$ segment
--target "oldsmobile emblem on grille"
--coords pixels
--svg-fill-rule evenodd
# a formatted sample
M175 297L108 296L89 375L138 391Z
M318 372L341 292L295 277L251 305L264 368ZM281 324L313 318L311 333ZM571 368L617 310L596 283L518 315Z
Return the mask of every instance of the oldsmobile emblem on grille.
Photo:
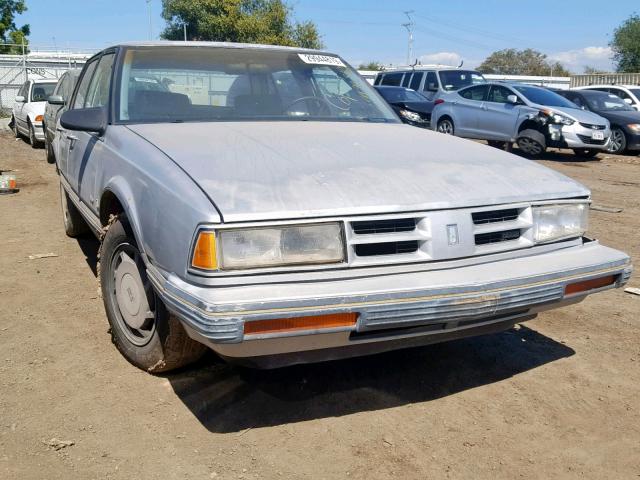
M457 224L451 224L447 225L447 232L448 244L451 245L455 245L459 244L459 237L458 228Z

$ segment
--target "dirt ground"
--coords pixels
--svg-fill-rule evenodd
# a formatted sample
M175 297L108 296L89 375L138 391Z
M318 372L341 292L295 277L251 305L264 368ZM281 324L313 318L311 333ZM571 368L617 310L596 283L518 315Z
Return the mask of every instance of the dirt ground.
M459 479L570 478L623 479L640 478L640 297L617 290L595 295L579 305L543 314L537 319L500 334L366 358L270 371L254 371L226 365L211 355L192 368L173 375L152 376L129 365L112 346L95 276L97 242L89 237L78 241L64 236L59 208L58 180L53 167L44 162L44 150L35 150L5 133L0 135L0 169L13 169L22 188L18 194L0 196L0 479L273 479L342 479L346 478ZM622 213L591 212L590 233L606 244L629 252L640 267L640 157L601 156L601 161L577 162L571 154L551 153L542 163L582 181L592 189L595 204L622 207ZM57 257L29 260L29 254L54 253ZM640 275L636 272L629 285L640 287Z

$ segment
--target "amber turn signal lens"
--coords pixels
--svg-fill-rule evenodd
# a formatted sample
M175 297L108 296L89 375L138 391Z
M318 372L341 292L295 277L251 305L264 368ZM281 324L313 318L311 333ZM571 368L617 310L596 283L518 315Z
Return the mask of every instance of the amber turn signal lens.
M213 270L217 269L216 239L214 232L204 231L199 233L193 252L192 265L194 267L207 270Z
M565 287L565 295L569 295L595 289L600 288L614 284L617 276L611 275L607 276L583 281L570 284Z
M43 115L39 115L35 117L35 121L38 122L42 122L43 120Z
M340 313L334 314L290 318L251 321L244 323L244 332L246 335L255 334L279 333L302 330L311 330L341 327L354 326L357 319L357 313Z

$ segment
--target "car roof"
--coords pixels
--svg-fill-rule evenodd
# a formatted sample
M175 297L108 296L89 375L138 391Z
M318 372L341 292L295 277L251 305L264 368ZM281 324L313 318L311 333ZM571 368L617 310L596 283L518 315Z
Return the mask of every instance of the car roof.
M59 79L55 78L57 79L31 79L30 81L35 84L52 83L57 83Z
M619 88L636 89L640 87L640 85L618 84L593 84L595 85L591 85L576 87L580 89L601 88Z
M414 91L416 90L412 89L406 87L400 86L380 85L375 85L374 88L379 89L397 90Z
M475 69L441 65L417 65L413 67L402 67L392 68L378 72L378 74L391 73L403 73L417 71L470 71L479 73Z
M177 46L198 48L196 47L219 48L257 49L298 52L306 52L320 54L324 54L336 56L337 54L323 50L312 49L274 45L227 42L183 41L167 41L146 41L124 42L113 45L108 48L125 47L162 47Z

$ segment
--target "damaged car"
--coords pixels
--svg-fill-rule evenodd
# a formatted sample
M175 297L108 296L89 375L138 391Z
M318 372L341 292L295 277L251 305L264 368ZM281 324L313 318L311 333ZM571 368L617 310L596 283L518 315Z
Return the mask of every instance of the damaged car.
M487 140L490 145L509 150L514 142L527 157L538 157L548 148L571 148L578 157L593 157L607 148L611 133L609 122L597 114L579 109L576 105L556 93L545 88L515 83L489 82L443 95L435 101L431 125L438 132L467 138Z
M369 354L505 330L546 310L582 301L589 294L624 285L632 273L629 256L587 237L590 190L553 170L496 149L403 124L378 94L340 56L327 52L294 48L224 43L149 42L116 45L99 53L86 62L66 112L60 118L60 191L65 232L72 237L91 231L100 238L99 265L100 286L113 343L129 362L150 372L168 371L193 362L209 348L228 361L268 368ZM149 89L135 78L155 78L164 88Z

